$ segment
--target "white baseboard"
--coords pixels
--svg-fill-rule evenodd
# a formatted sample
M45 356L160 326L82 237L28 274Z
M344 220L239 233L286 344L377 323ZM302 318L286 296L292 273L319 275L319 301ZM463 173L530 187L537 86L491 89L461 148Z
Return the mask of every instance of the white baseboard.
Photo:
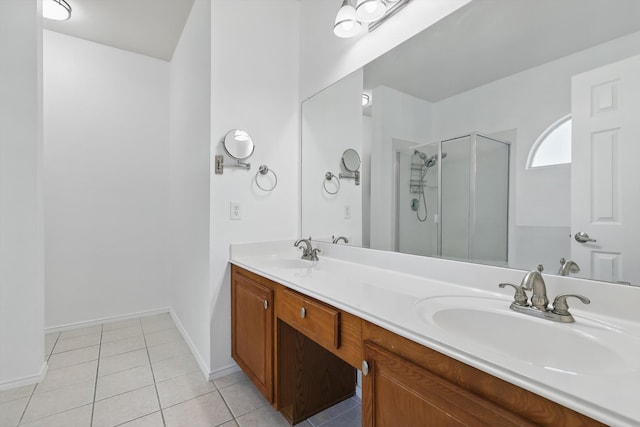
M362 400L362 389L360 385L356 385L355 393L357 397L361 400Z
M209 373L209 381L214 381L212 380L218 379L235 372L240 371L240 367L234 362L234 363L225 367L217 369Z
M209 381L211 376L209 365L204 361L183 325L178 317L172 309L170 309L169 312L176 326L183 338L187 344L191 352L198 364L204 377Z
M105 323L110 323L143 317L151 316L166 313L172 311L168 308L159 308L161 309L156 309L122 315L106 317L102 318L78 322L55 326L47 327L45 329L45 333L62 332L75 329L99 325Z
M44 362L38 374L23 377L6 381L0 383L0 391L11 389L28 385L35 384L41 382L44 378L48 370L48 363Z

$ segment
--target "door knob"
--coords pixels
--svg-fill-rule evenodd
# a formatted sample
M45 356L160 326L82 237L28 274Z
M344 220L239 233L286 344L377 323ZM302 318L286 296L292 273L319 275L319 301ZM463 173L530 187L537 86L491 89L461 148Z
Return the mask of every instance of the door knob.
M575 240L580 243L595 242L597 242L597 240L593 239L591 239L587 233L581 232L579 232L575 234Z

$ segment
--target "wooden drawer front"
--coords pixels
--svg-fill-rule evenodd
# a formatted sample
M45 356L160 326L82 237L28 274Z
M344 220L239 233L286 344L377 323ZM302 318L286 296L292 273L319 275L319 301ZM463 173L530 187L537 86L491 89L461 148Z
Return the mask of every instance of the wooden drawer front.
M278 317L319 344L329 348L339 349L340 345L340 312L334 308L289 290L283 290L281 299L277 300L278 308Z

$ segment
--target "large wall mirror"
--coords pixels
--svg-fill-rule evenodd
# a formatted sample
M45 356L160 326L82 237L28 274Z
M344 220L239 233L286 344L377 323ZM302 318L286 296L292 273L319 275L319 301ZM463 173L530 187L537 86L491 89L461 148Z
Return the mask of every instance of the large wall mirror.
M640 285L640 169L637 165L640 151L640 5L637 0L539 0L533 1L476 0L302 103L302 235L329 242L332 235L345 235L351 245L523 269L543 264L547 273ZM321 189L325 172L339 171L342 154L346 149L355 149L362 158L360 187L343 181L340 192L329 197ZM370 101L365 105L362 94L366 92Z

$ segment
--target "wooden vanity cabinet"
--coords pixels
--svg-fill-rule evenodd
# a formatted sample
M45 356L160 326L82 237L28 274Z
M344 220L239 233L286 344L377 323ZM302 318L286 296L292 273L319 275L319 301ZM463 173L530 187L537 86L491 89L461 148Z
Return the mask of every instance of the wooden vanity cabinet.
M368 374L363 376L363 427L406 426L455 426L459 425L516 426L546 426L551 427L568 426L604 426L604 424L526 390L367 322L363 320L364 359L368 365Z
M271 404L274 400L273 364L274 320L274 291L269 281L253 274L248 274L239 268L232 268L231 273L232 329L232 357Z

